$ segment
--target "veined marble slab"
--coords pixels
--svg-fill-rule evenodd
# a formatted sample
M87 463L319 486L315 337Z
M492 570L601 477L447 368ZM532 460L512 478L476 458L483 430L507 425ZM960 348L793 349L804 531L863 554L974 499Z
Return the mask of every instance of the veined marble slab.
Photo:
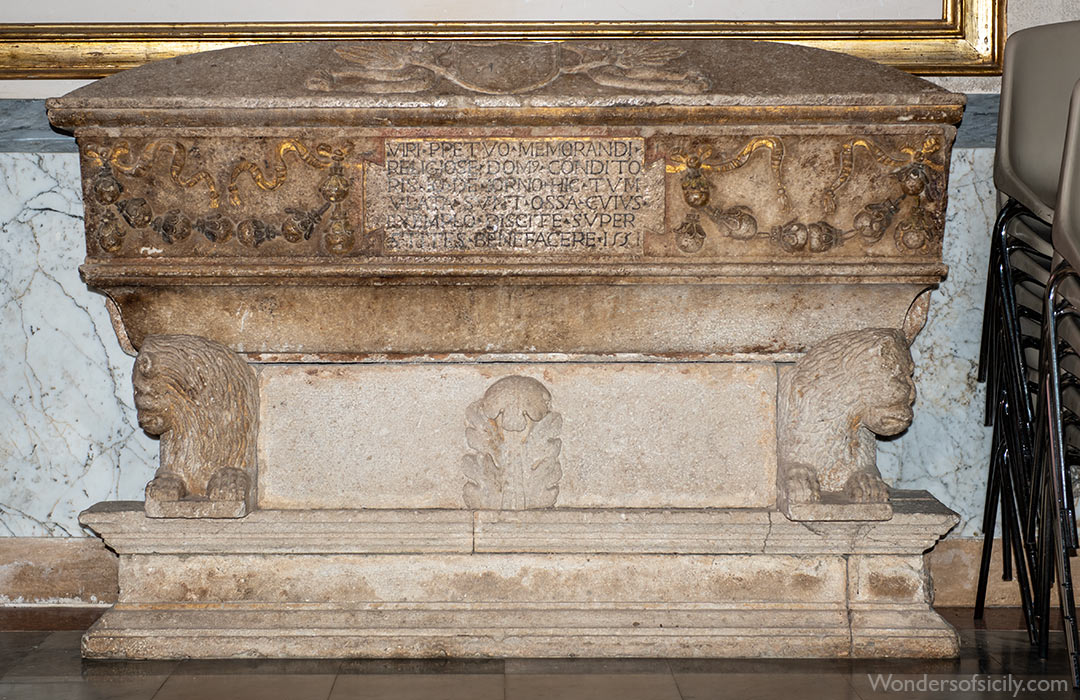
M933 292L929 320L911 348L916 367L914 377L917 389L913 425L901 436L892 440L879 441L878 464L884 478L894 486L907 489L925 489L961 515L961 524L953 534L963 536L980 534L991 433L983 424L985 385L976 382L990 230L996 212L995 191L992 181L993 149L954 150L949 187L949 199L943 257L950 269L947 279Z
M77 154L0 154L0 344L0 485L0 536L66 536L83 534L76 515L88 505L104 499L139 498L144 484L153 474L157 445L136 426L130 379L132 360L119 348L101 296L88 290L76 271L83 257L84 238Z
M0 340L3 344L0 376L0 484L0 534L17 536L82 535L76 514L102 500L139 499L156 463L157 443L136 427L129 377L133 360L122 352L112 330L102 297L86 289L76 270L83 257L84 240L76 154L0 153ZM989 431L981 426L982 387L975 382L988 230L993 212L992 149L957 149L953 154L944 258L952 270L940 290L934 292L929 322L914 344L917 391L914 425L898 439L880 443L878 463L884 477L896 488L927 489L963 518L953 536L979 533Z

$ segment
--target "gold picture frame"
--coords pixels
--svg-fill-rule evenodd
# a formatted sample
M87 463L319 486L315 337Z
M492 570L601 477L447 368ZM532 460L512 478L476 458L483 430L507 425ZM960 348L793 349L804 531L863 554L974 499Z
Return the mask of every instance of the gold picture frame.
M1000 75L1005 32L1005 0L943 0L942 18L933 20L843 21L618 21L510 22L370 22L100 24L92 23L0 24L0 79L93 79L164 57L255 43L335 39L399 39L420 37L429 39L720 38L775 40L849 53L922 75Z

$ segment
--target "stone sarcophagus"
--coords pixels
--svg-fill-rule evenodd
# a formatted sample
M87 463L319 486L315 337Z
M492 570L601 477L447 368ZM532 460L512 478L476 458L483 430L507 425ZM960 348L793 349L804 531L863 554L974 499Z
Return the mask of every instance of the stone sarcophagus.
M756 41L625 41L545 42L327 42L250 47L173 59L109 77L48 104L53 124L75 131L81 154L87 234L86 282L105 293L119 341L135 359L135 402L142 428L161 437L161 464L141 503L99 503L82 517L121 557L121 599L84 637L86 656L152 658L243 656L950 656L957 636L931 609L924 554L956 519L927 493L890 491L875 467L875 435L896 435L912 421L911 341L926 319L930 291L946 273L941 261L949 153L964 99L911 76L848 56Z

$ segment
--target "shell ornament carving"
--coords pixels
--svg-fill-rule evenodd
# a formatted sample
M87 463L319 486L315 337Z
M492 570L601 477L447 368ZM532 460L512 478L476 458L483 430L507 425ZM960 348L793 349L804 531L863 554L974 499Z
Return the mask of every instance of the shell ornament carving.
M552 398L546 387L537 380L522 376L508 376L493 383L481 398L466 409L466 442L472 451L463 456L462 468L466 481L463 492L466 507L474 509L521 509L554 507L559 491L559 482L562 474L559 456L561 449L562 416L552 410Z

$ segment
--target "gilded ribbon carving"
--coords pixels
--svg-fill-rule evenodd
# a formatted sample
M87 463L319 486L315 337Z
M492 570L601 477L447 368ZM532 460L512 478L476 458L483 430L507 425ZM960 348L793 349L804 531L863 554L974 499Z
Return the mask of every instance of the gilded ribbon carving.
M188 147L176 141L152 141L143 147L138 157L132 162L132 153L130 143L122 140L103 153L93 147L86 149L86 155L102 168L109 168L136 178L146 177L151 170L159 153L167 151L172 154L169 167L170 178L180 187L191 188L203 182L208 189L210 208L219 207L219 195L212 176L205 170L201 170L188 177L183 176L188 154ZM95 184L95 193L99 190ZM101 183L106 187L111 185Z

